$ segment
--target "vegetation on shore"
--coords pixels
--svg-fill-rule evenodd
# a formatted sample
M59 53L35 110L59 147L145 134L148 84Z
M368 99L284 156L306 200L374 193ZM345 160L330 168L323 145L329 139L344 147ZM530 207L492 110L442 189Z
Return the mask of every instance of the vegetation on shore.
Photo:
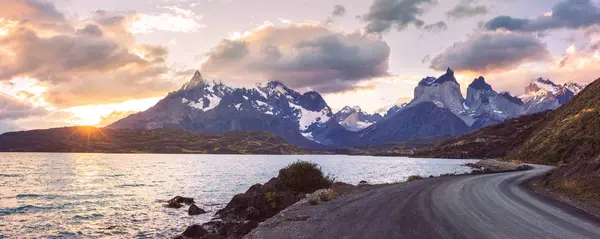
M323 188L330 188L334 180L329 176L324 175L321 167L314 163L306 161L296 161L283 168L279 172L278 179L289 189L299 193L310 193Z
M90 127L66 127L50 129L7 133L0 135L0 152L66 152L89 153L161 153L184 154L320 154L325 152L305 149L290 144L281 138L270 133L252 132L234 132L215 134L206 134L173 129L135 130L120 130Z

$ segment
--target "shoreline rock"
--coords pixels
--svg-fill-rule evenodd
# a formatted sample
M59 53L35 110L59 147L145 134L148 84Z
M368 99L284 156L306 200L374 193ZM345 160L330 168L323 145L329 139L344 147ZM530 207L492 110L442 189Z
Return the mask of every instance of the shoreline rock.
M284 184L276 178L273 178L264 184L256 184L252 186L244 193L235 195L227 205L222 209L216 212L215 216L212 220L201 225L196 224L188 227L178 238L241 238L255 228L262 222L304 198L302 194L286 188Z

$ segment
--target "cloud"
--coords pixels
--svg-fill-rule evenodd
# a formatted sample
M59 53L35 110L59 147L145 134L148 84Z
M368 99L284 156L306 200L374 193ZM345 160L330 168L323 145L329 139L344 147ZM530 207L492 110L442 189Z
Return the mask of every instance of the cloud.
M422 58L421 62L422 64L429 63L431 61L431 57L428 53L428 55L426 55Z
M224 39L210 52L206 54L207 60L201 67L203 72L221 79L241 83L253 83L257 81L274 80L280 81L291 87L316 90L322 93L338 92L354 88L357 82L375 77L387 75L390 48L386 43L372 36L363 35L359 33L344 33L332 31L322 25L306 24L294 24L283 27L276 27L272 25L263 26L236 40Z
M502 29L511 31L526 32L534 32L565 28L570 29L576 29L588 27L595 25L600 24L600 9L589 0L566 0L555 5L551 13L545 14L534 19L519 18L515 18L508 16L499 16L490 20L485 25L485 29L492 30Z
M513 69L526 62L541 61L545 61L551 59L551 55L547 49L546 45L536 37L530 34L491 32L484 32L470 36L468 40L456 43L442 52L431 60L430 67L436 70L445 70L448 66L459 71L469 71L481 73L494 72Z
M14 120L22 118L33 116L37 116L42 115L48 113L45 109L34 106L26 102L20 100L12 96L6 94L0 93L0 121L7 120Z
M189 10L176 7L164 7L164 8L172 11L172 13L150 14L137 13L131 15L131 19L129 23L129 30L134 34L140 34L151 33L157 31L184 32L196 32L207 26L201 23L203 16L201 15L197 15Z
M70 29L71 26L65 20L65 15L56 8L52 2L43 0L2 0L0 11L0 18L10 21L17 21L21 26L35 27L48 30L65 30Z
M484 15L488 13L488 10L486 6L481 5L477 5L473 6L472 4L476 1L470 0L463 0L457 5L452 9L447 12L446 11L446 16L449 18L455 19L466 18L478 15Z
M100 127L104 127L113 123L128 116L132 114L137 113L136 111L113 111L113 112L106 116L102 116L100 119L100 121L96 126Z
M441 21L440 21L435 23L426 25L422 28L424 31L437 33L442 31L446 31L448 28L448 26L445 22Z
M166 60L168 52L165 46L141 44L137 43L128 26L130 22L136 19L135 14L98 11L88 18L81 20L84 25L80 28L72 27L68 20L49 2L43 2L46 11L39 10L37 4L25 4L38 1L29 0L25 1L11 0L8 4L17 4L23 13L13 14L0 10L0 18L10 17L10 20L19 22L18 26L10 28L5 35L0 35L0 82L22 77L36 78L39 82L38 86L45 88L43 98L52 106L63 107L90 104L110 103L122 101L136 97L155 97L166 93L177 86L179 78L167 65ZM70 29L59 29L48 26L70 26ZM35 17L45 20L42 22L29 20ZM35 14L46 14L42 16L35 16Z
M332 14L333 17L341 17L345 15L346 11L345 7L341 5L335 5Z
M418 28L420 28L425 25L425 22L419 18L425 11L422 5L438 3L434 0L374 0L373 4L371 5L368 13L361 18L368 23L364 30L369 33L382 33L394 28L399 31L402 31L407 28L411 24Z

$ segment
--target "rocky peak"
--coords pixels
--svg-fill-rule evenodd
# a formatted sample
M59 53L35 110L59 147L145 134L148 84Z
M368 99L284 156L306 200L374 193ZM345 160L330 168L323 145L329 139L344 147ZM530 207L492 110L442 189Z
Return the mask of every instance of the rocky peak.
M435 77L425 77L427 78L423 78L419 83L419 85L428 86L434 83L436 79Z
M182 90L190 90L195 88L199 86L204 84L204 80L200 72L197 70L191 80L187 83L183 85Z
M522 105L524 104L522 100L520 98L513 96L508 92L503 92L499 94L504 97L511 102L518 105Z
M586 85L573 82L568 82L564 84L563 87L568 89L575 94L577 94L582 91L585 87Z
M454 71L449 68L448 68L446 73L438 78L434 83L441 84L445 83L446 82L452 82L458 84L458 83L455 77L454 72Z
M475 79L469 86L469 88L480 90L491 91L493 90L491 86L492 85L487 84L484 78L485 77L480 76L480 77Z

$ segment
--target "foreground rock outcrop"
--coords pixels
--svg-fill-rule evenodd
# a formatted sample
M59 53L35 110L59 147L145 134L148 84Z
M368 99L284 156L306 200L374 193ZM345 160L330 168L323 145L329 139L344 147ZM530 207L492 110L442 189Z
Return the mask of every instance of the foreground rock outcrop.
M240 238L247 234L265 220L274 216L281 211L304 198L306 193L311 193L319 189L331 187L332 183L328 177L324 176L320 168L313 163L298 161L281 170L277 178L273 178L264 184L256 184L252 186L244 193L235 195L229 203L222 209L217 212L212 220L201 225L194 225L190 226L180 235L176 238Z

